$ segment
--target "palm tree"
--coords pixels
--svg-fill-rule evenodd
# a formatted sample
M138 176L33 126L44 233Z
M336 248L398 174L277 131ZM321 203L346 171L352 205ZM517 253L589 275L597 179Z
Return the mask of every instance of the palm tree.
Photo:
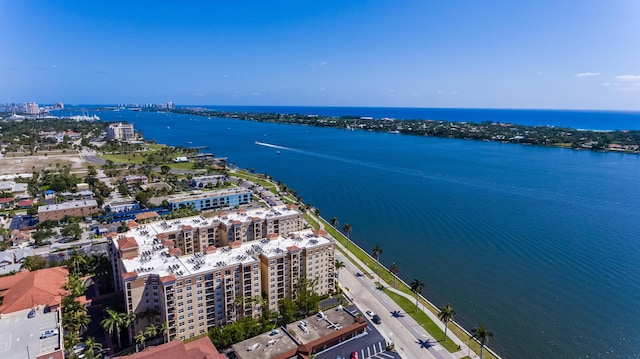
M65 348L73 348L76 344L80 343L81 339L80 335L75 331L70 331L65 334L63 339L63 343Z
M167 341L168 341L167 337L169 330L167 322L162 322L160 325L158 330L159 330L163 337L163 344Z
M144 334L149 338L154 338L156 337L158 333L158 329L156 325L152 324L149 324L145 329L145 330Z
M121 348L120 328L127 322L127 313L118 312L108 307L106 310L107 317L102 320L100 324L107 333L112 336L114 331L116 332L118 344L118 347Z
M139 332L134 338L136 341L136 352L138 352L138 345L141 344L143 345L143 349L144 351L146 337L143 331L141 329Z
M471 333L473 333L473 338L475 338L479 341L480 345L480 358L482 359L483 353L483 348L489 341L489 337L493 337L493 333L488 330L484 325L480 324L478 327L472 328Z
M418 310L418 297L421 293L424 288L424 283L420 281L420 280L416 278L410 284L410 290L416 294L416 313Z
M376 259L377 263L376 269L376 273L378 273L379 262L379 258L380 256L383 252L383 250L376 244L372 251L372 256Z
M245 300L244 296L240 295L234 299L233 304L237 307L239 307L243 310L240 310L236 309L236 318L240 318L240 315L241 311L244 315L244 306Z
M394 262L393 262L389 269L389 271L393 276L394 282L393 286L395 287L396 286L396 282L397 274L400 270L399 266Z
M347 239L347 251L349 248L349 234L352 230L352 225L348 223L345 223L343 227L343 233L346 235Z
M102 350L102 344L98 342L97 343L93 337L88 337L85 341L85 349L84 347L85 358L89 359L94 358L96 358L94 354L96 350Z
M339 223L338 219L336 218L338 217L333 217L330 219L330 223L334 228L338 228L337 227Z
M453 321L453 318L455 314L455 310L451 307L449 303L445 306L443 306L439 307L440 312L438 313L438 317L441 321L445 323L445 327L444 340L446 343L447 339L447 334L448 326L449 322Z
M337 276L339 276L339 273L340 269L344 268L345 266L344 262L339 260L336 260L335 263L335 268Z

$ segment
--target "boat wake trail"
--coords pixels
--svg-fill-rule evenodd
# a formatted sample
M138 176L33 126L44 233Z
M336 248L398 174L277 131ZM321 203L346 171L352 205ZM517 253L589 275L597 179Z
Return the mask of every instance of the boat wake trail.
M298 151L299 150L296 150L292 148L281 146L273 144L266 143L257 141L255 141L255 144L258 145L266 147L274 148L278 149L294 151ZM303 152L301 151L299 151L299 152Z
M331 155L308 151L273 144L256 141L255 144L261 146L284 150L301 154L321 158L368 167L402 174L423 177L425 177L423 171L419 170L397 167L392 167L381 164L357 160L338 156Z

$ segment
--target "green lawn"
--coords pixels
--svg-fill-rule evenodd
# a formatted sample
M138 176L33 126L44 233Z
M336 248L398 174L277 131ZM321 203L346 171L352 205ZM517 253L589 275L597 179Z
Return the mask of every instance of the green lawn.
M423 311L416 311L415 301L411 301L405 297L404 297L386 289L385 293L395 302L409 315L415 320L432 336L444 347L451 353L458 351L458 346L450 339L443 341L444 337L444 331L439 328Z

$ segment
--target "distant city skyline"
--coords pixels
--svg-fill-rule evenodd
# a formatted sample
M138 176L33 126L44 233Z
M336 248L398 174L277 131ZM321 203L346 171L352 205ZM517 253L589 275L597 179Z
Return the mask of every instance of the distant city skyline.
M0 103L25 102L79 104L155 103L185 105L330 106L565 109L640 110L640 2L633 0L562 2L544 0L535 2L479 1L339 1L305 2L282 1L262 2L198 2L185 5L160 1L90 3L69 1L53 2L22 1L0 1L0 34L4 34L0 67Z

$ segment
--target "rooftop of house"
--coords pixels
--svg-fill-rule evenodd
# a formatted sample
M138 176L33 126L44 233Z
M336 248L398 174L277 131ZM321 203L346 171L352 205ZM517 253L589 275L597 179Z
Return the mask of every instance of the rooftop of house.
M0 278L0 296L4 297L0 308L0 313L5 314L27 309L40 305L53 307L60 305L63 296L68 294L67 290L62 289L68 275L68 270L63 267L53 267L32 272L28 271L19 272L14 275Z
M205 337L186 343L176 340L157 346L146 347L143 351L126 356L120 357L112 357L115 359L123 358L132 359L175 359L179 358L183 359L225 359L226 357L223 353L221 355L206 335Z
M38 211L39 213L56 210L76 208L77 207L82 207L97 206L96 200L78 200L76 201L70 201L56 204L41 206L38 207Z

